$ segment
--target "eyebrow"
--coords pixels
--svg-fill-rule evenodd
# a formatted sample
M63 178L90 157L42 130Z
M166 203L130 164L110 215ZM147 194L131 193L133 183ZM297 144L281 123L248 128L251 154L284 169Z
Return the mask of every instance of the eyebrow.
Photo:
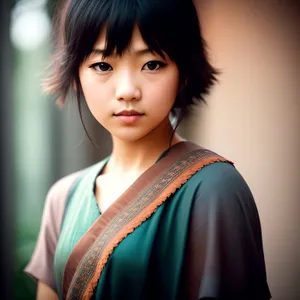
M144 48L146 49L142 49L133 51L134 54L138 56L141 56L149 53L153 53L154 52L149 49L150 48ZM92 48L92 53L99 55L103 55L105 52L105 50L104 49L94 48L93 50Z

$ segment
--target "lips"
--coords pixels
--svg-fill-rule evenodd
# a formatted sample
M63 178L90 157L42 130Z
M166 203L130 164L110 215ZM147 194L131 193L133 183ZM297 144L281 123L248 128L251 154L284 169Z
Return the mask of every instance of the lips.
M117 116L140 116L144 115L144 114L134 110L124 110L116 114L113 115Z
M115 113L114 116L117 120L121 122L121 124L131 125L131 126L140 120L144 115L144 114L139 112L135 110L124 110L120 112L119 111L116 115Z

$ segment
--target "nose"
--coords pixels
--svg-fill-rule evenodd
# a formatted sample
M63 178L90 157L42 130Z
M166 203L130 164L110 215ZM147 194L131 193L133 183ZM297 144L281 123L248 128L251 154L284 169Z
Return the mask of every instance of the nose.
M132 73L125 73L125 75L124 72L119 76L116 86L116 91L115 96L117 100L122 101L137 101L141 99L141 90L140 88L137 80Z

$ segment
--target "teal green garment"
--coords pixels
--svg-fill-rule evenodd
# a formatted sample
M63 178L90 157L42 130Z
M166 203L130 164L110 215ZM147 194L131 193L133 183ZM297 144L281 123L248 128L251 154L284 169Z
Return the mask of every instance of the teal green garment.
M159 299L167 300L188 299L182 296L184 288L183 284L186 278L182 278L189 231L194 231L196 258L194 265L199 265L201 280L197 286L199 298L211 297L216 299L269 299L270 296L266 280L260 225L255 203L247 184L233 166L227 163L215 163L205 167L194 175L149 218L123 240L113 252L101 274L95 293L95 300L118 300L122 299L141 300ZM69 256L76 244L100 215L94 193L95 181L108 159L107 159L85 170L84 174L72 189L66 209L60 237L57 245L54 262L55 277L58 295L62 299L62 287L64 267ZM189 227L191 220L195 220L195 226Z

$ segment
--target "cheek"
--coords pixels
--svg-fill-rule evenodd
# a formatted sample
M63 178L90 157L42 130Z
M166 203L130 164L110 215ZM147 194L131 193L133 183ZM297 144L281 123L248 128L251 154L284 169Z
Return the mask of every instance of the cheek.
M83 74L85 73L81 74L81 84L85 100L89 109L96 119L101 119L105 112L106 111L102 108L108 107L104 104L107 104L108 94L107 85L103 85L99 84L95 78L96 77L89 76L89 74Z
M153 87L152 87L151 91L148 91L149 95L147 98L150 98L153 105L151 105L152 110L156 111L157 114L164 114L169 113L173 106L178 93L179 81L179 77L177 73L174 73L162 79Z

